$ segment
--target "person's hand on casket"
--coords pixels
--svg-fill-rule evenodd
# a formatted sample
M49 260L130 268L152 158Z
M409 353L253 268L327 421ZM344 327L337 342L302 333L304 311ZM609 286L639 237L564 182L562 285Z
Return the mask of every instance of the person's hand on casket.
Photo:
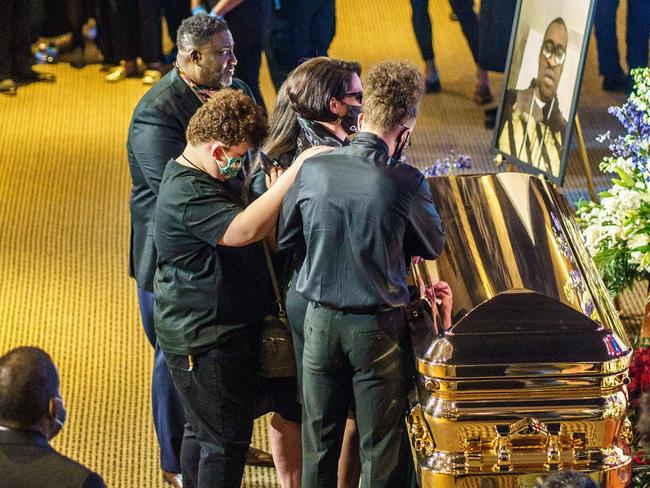
M451 326L451 316L453 301L453 297L451 289L448 283L443 281L439 281L433 285L433 288L426 286L426 295L432 303L437 303L440 307L440 313L442 317L442 323L444 330L448 330Z

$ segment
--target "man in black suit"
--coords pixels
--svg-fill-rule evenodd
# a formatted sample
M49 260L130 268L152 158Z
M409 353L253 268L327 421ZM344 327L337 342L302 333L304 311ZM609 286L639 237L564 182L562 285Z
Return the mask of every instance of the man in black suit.
M0 358L0 487L41 488L106 488L100 476L73 460L56 452L47 442L58 434L65 421L66 413L60 393L58 372L49 355L40 349L32 347L22 347L11 350Z
M183 20L177 34L177 65L155 85L140 101L135 109L129 129L127 147L132 186L130 205L131 216L130 275L136 280L141 317L145 333L155 351L152 384L153 417L160 448L160 460L164 479L176 487L182 487L180 457L184 420L183 410L161 350L158 346L153 321L153 278L155 273L157 255L153 240L154 213L161 179L167 162L180 155L186 145L185 130L191 117L212 94L224 87L239 89L251 97L250 89L240 80L233 77L237 61L234 52L234 42L225 20L202 14Z

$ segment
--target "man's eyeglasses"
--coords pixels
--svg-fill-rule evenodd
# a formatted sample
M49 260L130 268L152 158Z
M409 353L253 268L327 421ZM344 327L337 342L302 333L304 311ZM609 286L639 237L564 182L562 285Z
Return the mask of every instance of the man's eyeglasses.
M344 95L347 97L354 97L361 105L363 102L363 93L361 92L351 92Z
M561 65L565 62L566 56L565 48L562 46L557 46L551 41L546 41L542 47L542 54L546 60L550 60L553 55L556 65Z

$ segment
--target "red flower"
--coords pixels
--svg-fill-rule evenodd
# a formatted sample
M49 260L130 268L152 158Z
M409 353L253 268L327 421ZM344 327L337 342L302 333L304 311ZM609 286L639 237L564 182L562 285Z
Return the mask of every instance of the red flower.
M640 449L635 452L635 453L633 457L633 462L636 464L641 465L645 465L649 464L649 462L645 453L644 450Z

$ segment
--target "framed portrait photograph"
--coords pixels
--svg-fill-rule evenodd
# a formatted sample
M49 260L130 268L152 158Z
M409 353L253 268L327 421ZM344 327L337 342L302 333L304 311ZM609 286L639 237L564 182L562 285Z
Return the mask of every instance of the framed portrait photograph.
M503 95L498 111L492 149L494 154L525 172L546 175L549 181L562 185L579 94L596 0L518 0L510 43Z

